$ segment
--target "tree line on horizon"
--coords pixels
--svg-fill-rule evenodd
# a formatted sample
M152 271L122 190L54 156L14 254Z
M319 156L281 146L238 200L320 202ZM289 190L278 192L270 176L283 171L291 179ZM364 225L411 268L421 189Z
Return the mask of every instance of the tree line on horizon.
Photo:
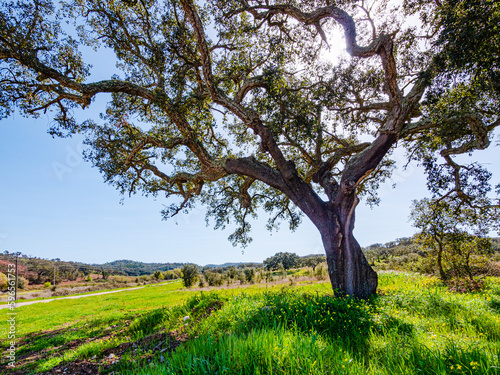
M170 263L150 263L128 260L120 260L109 262L102 264L88 264L80 262L67 261L63 261L59 259L47 259L14 252L4 251L0 256L0 273L7 274L8 263L13 262L17 254L19 275L26 284L43 284L47 282L53 282L55 277L56 284L65 281L75 281L78 279L85 279L94 274L101 275L102 279L111 276L146 276L150 275L159 279L161 273L161 279L170 279L169 272L176 270L180 270L187 262L183 263L178 262ZM244 263L228 263L224 265L217 265L213 264L205 266L196 266L200 269L221 269L226 270L232 267L239 270L247 268L251 268L262 267L262 263L248 262ZM315 255L311 255L303 257L293 254L296 259L306 259L316 257Z
M201 266L190 263L148 263L126 260L119 260L99 265L76 262L44 259L19 253L19 273L21 284L42 284L53 281L55 268L56 283L88 278L92 274L98 274L105 279L111 276L135 276L142 277L150 276L150 280L163 280L180 278L191 272L191 277L201 281L200 286L218 286L233 280L248 284L259 278L269 277L269 272L278 271L282 273L295 268L310 267L314 273L317 266L326 263L326 256L314 254L302 256L289 252L279 252L267 258L261 263L228 263L221 265L213 265ZM473 289L478 287L477 276L490 274L500 276L500 238L483 238L482 247L469 246L475 238L454 237L442 232L441 237L462 241L468 251L462 251L452 244L442 244L441 265L439 265L437 248L433 247L432 236L419 233L412 237L403 237L384 243L376 243L363 248L363 252L370 265L377 270L397 270L410 271L436 275L446 282L453 284L451 288ZM5 251L0 257L0 288L7 270L7 264L15 259L16 254Z

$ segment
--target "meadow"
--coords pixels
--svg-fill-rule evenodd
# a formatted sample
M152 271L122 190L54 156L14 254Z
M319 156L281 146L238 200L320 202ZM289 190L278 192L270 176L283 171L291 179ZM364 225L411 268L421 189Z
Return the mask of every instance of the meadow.
M73 300L61 300L17 308L17 368L9 370L3 357L0 361L1 373L24 374L55 373L78 374L95 373L152 375L157 374L500 374L500 279L487 277L485 291L468 294L452 293L435 278L416 274L389 271L379 273L379 294L366 301L343 297L333 297L329 283L324 281L269 285L263 284L234 288L213 288L207 291L185 290L179 282L147 286L143 289ZM0 331L7 332L7 310L0 310ZM1 350L4 354L8 343L3 340Z

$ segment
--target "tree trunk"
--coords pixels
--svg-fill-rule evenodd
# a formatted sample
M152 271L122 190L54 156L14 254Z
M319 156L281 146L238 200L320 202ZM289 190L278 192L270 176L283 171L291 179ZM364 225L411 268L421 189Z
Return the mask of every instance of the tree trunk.
M355 193L344 197L340 202L329 209L326 217L318 228L320 231L325 249L327 260L329 276L333 290L337 293L362 298L367 298L371 295L376 293L378 282L378 278L376 273L368 263L360 247L353 234L355 217L354 212L355 208L359 201Z

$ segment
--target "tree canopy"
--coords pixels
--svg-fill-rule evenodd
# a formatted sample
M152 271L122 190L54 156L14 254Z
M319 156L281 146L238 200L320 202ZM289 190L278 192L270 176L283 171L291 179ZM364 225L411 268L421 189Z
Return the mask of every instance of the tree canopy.
M280 268L287 270L291 268L298 267L300 263L300 259L298 255L294 253L284 252L280 252L272 256L265 259L263 263L265 268L269 270L276 270Z
M162 211L165 218L190 210L195 204L207 205L207 216L220 229L237 222L237 229L228 237L233 244L250 242L250 218L257 215L259 206L270 215L268 227L274 229L285 219L292 230L298 226L304 213L319 230L324 244L333 289L365 298L376 291L377 275L368 265L353 235L355 208L362 196L372 203L377 203L376 188L390 173L394 163L389 156L398 145L407 148L410 158L420 161L428 172L430 188L435 195L453 197L474 206L498 207L491 190L491 174L475 162L456 158L489 147L498 124L499 93L493 85L483 85L470 68L469 59L476 59L474 72L496 67L498 43L486 48L488 59L472 53L463 64L455 51L465 34L453 32L455 25L468 25L468 19L454 13L456 1L406 0L394 7L384 1L307 1L214 0L204 4L186 0L66 0L57 8L48 0L1 1L0 10L0 117L8 116L15 110L32 117L51 110L54 120L50 132L55 135L85 134L87 147L86 158L101 170L106 181L116 186L121 193L171 196L174 202ZM102 81L92 81L90 63L79 50L82 45L113 50L121 73ZM112 95L101 118L78 122L73 115L75 107L86 108L105 93ZM334 38L342 30L347 54L329 58L325 51L338 48ZM480 13L489 23L497 20L498 8L492 1L493 17ZM420 19L416 25L409 19Z

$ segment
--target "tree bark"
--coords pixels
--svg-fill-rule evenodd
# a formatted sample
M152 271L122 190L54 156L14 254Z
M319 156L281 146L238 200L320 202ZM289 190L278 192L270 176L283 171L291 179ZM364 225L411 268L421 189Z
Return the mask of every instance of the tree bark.
M326 217L318 228L321 234L326 254L329 275L332 287L335 293L352 296L360 298L366 298L376 293L378 282L378 278L376 273L370 266L353 234L355 218L354 212L359 200L354 193L343 198L340 205L335 205L328 210Z

